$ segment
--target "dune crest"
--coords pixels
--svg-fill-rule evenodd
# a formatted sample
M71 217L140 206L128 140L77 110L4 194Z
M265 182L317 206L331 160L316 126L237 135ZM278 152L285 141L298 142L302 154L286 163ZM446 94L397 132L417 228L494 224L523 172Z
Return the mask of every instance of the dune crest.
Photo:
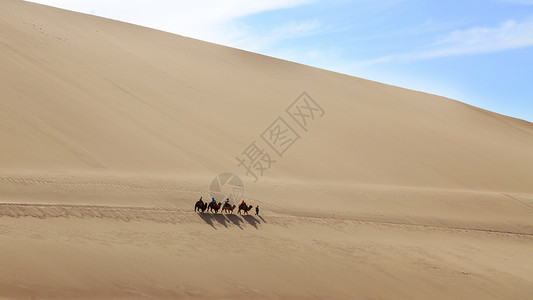
M533 180L533 124L473 107L450 99L383 84L124 23L15 0L0 1L0 244L0 298L132 298L184 298L465 299L525 299L533 293ZM242 178L247 203L261 206L260 216L197 214L192 209L199 197L209 200L208 186L214 177L228 171ZM240 159L253 157L263 164L252 173Z

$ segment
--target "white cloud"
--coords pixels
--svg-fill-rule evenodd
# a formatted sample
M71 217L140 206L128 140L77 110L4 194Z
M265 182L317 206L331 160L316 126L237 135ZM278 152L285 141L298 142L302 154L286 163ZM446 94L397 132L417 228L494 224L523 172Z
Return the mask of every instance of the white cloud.
M455 30L442 38L432 45L426 50L400 54L396 54L385 56L370 60L359 62L358 65L363 66L391 62L401 62L423 60L449 56L474 54L494 52L517 48L525 47L533 45L533 21L522 22L518 22L511 20L502 24L498 27L491 28L485 27L476 27L465 30Z
M75 0L29 0L33 2L43 4L89 14L93 14L105 17L174 33L216 43L232 46L240 45L246 47L246 37L250 35L249 29L237 21L237 19L254 14L267 11L290 8L306 4L313 0L226 0L222 1L212 0L197 0L193 1L183 0ZM303 22L285 25L260 38L262 44L272 43L277 40L300 35L315 29L317 24Z

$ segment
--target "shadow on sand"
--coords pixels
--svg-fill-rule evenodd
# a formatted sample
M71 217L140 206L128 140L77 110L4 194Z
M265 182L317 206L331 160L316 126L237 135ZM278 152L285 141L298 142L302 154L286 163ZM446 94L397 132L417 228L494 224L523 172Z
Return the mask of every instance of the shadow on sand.
M261 215L257 215L261 220L263 223L267 223Z
M205 222L216 230L217 228L215 227L214 222L216 222L222 225L226 228L228 227L226 218L224 215L220 214L200 213L198 213L201 219L205 221Z
M227 214L226 217L226 218L234 224L238 226L241 229L243 229L241 225L241 223L243 223L242 219L239 216L231 214Z
M256 229L258 229L258 225L261 224L261 221L253 216L249 215L241 215L241 216L233 214L224 214L216 213L218 214L204 213L198 213L198 216L205 222L217 231L216 223L217 223L227 228L230 223L231 223L237 226L242 230L244 229L242 225L246 222L252 226ZM264 219L260 216L258 217L265 223Z
M254 227L256 229L258 229L258 224L262 223L261 222L253 216L249 215L245 215L243 216L242 216L244 220Z

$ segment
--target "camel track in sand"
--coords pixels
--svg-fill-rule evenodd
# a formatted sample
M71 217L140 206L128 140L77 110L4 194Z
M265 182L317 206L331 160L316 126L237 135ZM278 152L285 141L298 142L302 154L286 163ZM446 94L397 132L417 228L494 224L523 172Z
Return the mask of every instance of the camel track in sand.
M169 223L173 224L188 223L208 224L212 226L219 225L227 226L233 224L243 229L242 225L251 225L257 229L259 225L269 224L287 227L294 223L301 223L323 225L340 228L350 225L361 226L367 224L397 228L407 230L430 231L463 232L474 232L484 234L491 234L533 237L533 233L496 230L477 228L430 225L401 222L394 222L353 218L340 218L319 216L269 215L264 218L251 215L225 214L195 213L191 204L191 210L176 208L161 208L121 206L85 205L53 204L11 203L0 203L0 217L31 217L43 219L52 218L68 218L73 217L85 219L95 218L125 221L151 221L159 223Z
M189 188L174 184L157 184L160 186L151 186L132 183L121 183L93 180L88 180L78 181L79 178L74 178L70 180L58 179L45 179L35 178L13 177L4 177L0 177L0 181L1 181L13 184L24 185L69 187L88 188L102 188L125 189L141 191L160 192L176 192L197 193L201 193L201 191L197 189Z
M240 216L236 214L198 214L193 212L194 203L192 201L189 208L181 199L179 207L133 206L104 205L51 203L0 202L0 217L32 217L41 219L62 217L93 218L126 221L149 221L174 224L187 223L209 224L214 228L218 225L228 226L233 224L238 226L242 229L241 225L251 224L257 229L258 225L269 224L284 226L289 226L297 222L330 226L338 228L349 225L357 225L372 224L409 230L442 231L466 231L484 233L529 236L533 236L532 230L505 230L505 228L484 228L476 225L430 224L423 222L410 222L402 220L379 219L379 217L353 216L334 216L326 214L311 214L290 210L252 198L248 199L271 208L271 213L266 221L251 215L247 216ZM206 193L202 187L180 185L170 181L153 181L148 184L128 181L123 178L108 178L56 177L52 178L32 177L21 175L2 175L0 179L0 184L30 186L36 187L65 189L84 190L127 190L142 193L175 193L182 199L190 199ZM506 194L507 198L513 196Z

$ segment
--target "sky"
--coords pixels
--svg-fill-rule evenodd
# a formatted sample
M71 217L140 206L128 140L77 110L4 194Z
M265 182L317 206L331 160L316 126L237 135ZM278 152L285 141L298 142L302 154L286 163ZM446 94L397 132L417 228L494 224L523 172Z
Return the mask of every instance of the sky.
M533 0L455 0L439 1L417 0L199 0L192 1L176 0L32 0L34 2L154 28L185 36L246 50L376 81L443 96L496 112L533 122Z

